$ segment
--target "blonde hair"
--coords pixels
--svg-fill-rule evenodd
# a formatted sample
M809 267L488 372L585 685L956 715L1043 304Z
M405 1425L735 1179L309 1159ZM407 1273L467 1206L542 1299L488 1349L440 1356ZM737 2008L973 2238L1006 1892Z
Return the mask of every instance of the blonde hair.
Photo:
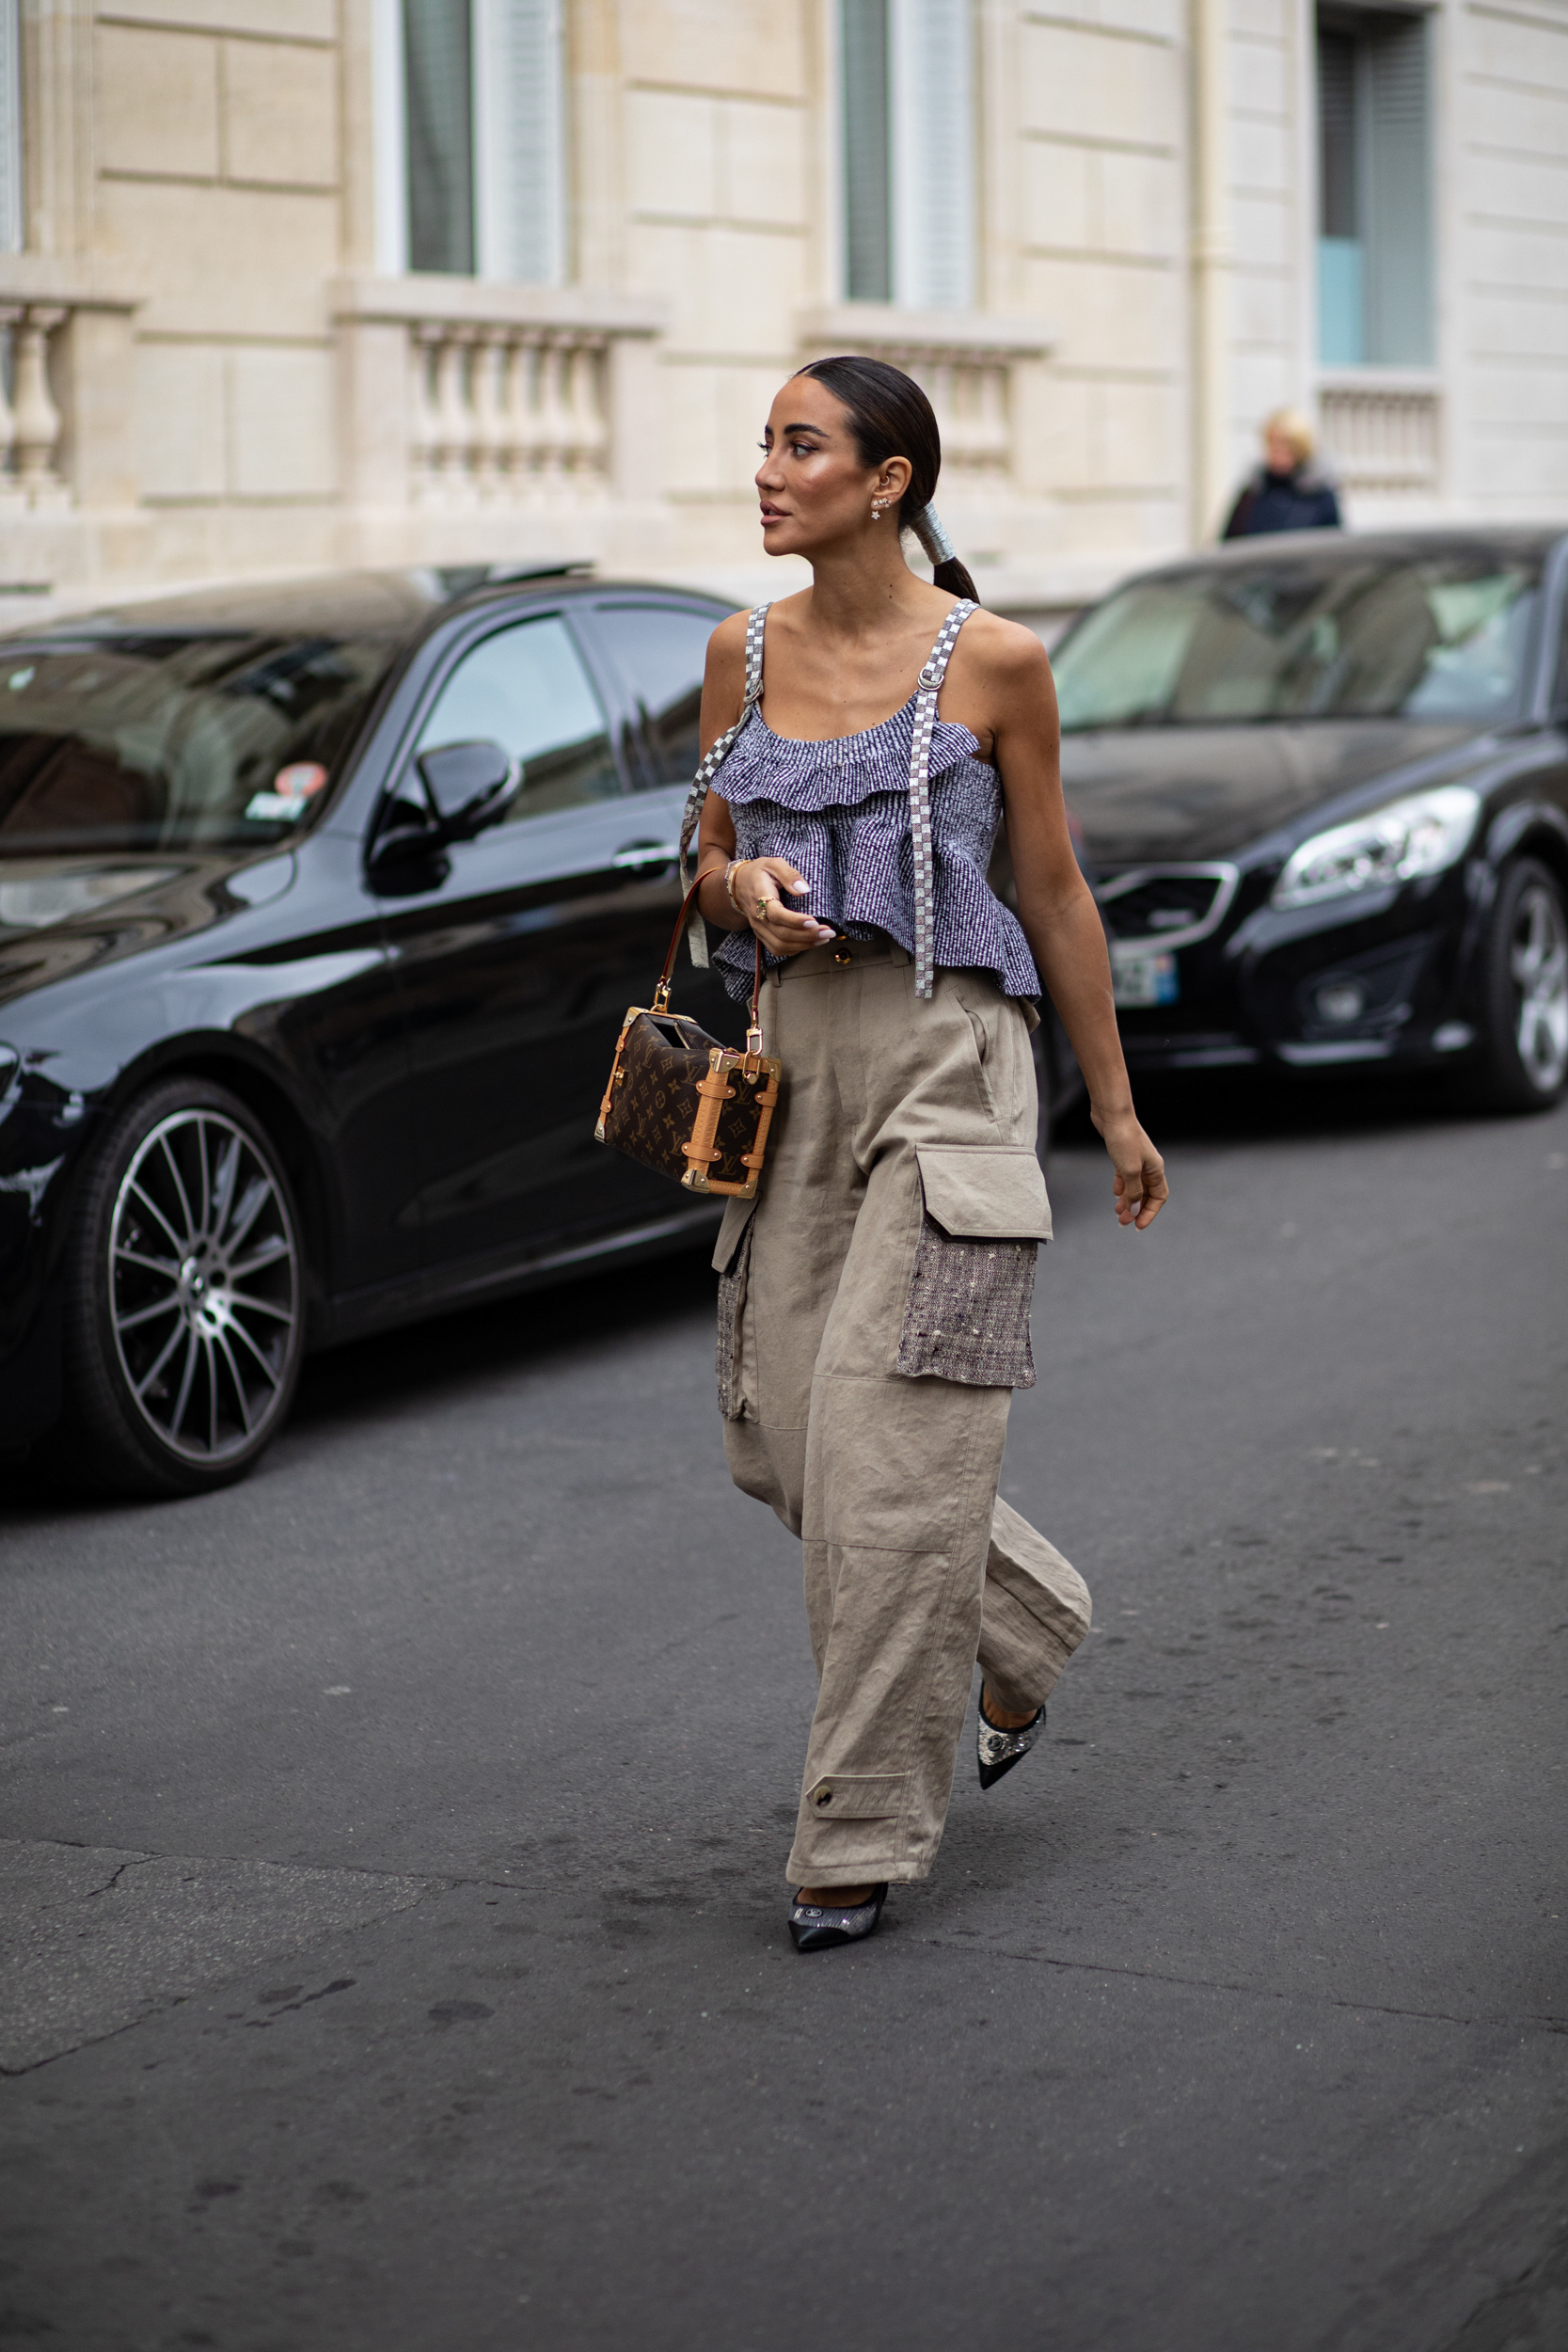
M1299 464L1304 464L1312 457L1316 447L1316 431L1310 419L1302 410L1284 406L1266 417L1262 429L1263 435L1276 434L1290 442Z

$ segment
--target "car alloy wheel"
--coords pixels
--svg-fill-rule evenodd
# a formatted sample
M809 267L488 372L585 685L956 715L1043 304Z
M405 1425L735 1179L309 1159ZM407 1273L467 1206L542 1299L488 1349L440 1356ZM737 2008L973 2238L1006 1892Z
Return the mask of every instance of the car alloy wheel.
M299 1251L291 1214L277 1177L248 1136L230 1119L205 1107L181 1110L163 1120L141 1145L120 1181L111 1220L109 1311L119 1365L135 1407L157 1443L183 1461L215 1470L250 1452L278 1413L301 1311Z
M1537 1092L1548 1100L1560 1090L1568 1073L1568 928L1561 900L1549 882L1531 881L1519 894L1513 910L1509 961L1515 996L1514 1036L1520 1063Z
M1481 961L1478 995L1483 1025L1481 1048L1470 1090L1481 1103L1497 1110L1529 1111L1548 1108L1560 1099L1568 1081L1568 927L1562 886L1555 873L1535 858L1523 856L1510 862L1499 874Z
M227 1090L197 1077L164 1081L125 1107L111 1123L87 1176L71 1233L65 1301L64 1407L59 1427L40 1452L45 1476L74 1488L165 1496L205 1492L244 1474L281 1428L292 1402L305 1345L306 1272L301 1227L286 1166L250 1108Z

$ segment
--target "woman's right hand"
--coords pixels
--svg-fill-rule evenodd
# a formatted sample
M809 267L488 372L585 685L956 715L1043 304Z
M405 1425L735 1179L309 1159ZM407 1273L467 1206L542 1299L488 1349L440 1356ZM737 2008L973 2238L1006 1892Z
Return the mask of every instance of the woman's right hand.
M734 900L768 952L786 959L831 941L836 933L809 914L793 912L784 906L780 894L799 895L808 888L804 879L786 860L773 856L736 862L730 879Z

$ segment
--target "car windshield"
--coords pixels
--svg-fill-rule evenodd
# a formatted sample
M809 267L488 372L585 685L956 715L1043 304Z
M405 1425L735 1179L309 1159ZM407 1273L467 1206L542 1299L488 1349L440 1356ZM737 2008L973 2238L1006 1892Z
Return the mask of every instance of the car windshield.
M1540 564L1478 548L1395 560L1381 552L1317 559L1277 555L1239 565L1228 563L1130 584L1085 615L1053 656L1063 730L1325 719L1385 718L1487 723L1513 716L1518 706L1525 651L1538 592Z
M175 634L57 637L47 645L0 647L0 850L8 856L89 850L139 850L174 847L264 845L291 834L314 813L393 656L388 642L258 634L255 630L184 630Z

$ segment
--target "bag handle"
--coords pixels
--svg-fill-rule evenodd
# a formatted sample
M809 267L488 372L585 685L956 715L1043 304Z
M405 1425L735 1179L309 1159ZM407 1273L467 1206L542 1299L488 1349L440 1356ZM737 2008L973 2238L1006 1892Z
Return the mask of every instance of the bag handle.
M655 993L651 1012L657 1017L668 1014L673 975L679 946L703 882L706 877L700 876L692 883L683 899ZM748 1060L754 1060L762 1055L763 1047L759 1003L763 974L761 939L753 930L754 949L753 985L750 1000L747 1042Z

